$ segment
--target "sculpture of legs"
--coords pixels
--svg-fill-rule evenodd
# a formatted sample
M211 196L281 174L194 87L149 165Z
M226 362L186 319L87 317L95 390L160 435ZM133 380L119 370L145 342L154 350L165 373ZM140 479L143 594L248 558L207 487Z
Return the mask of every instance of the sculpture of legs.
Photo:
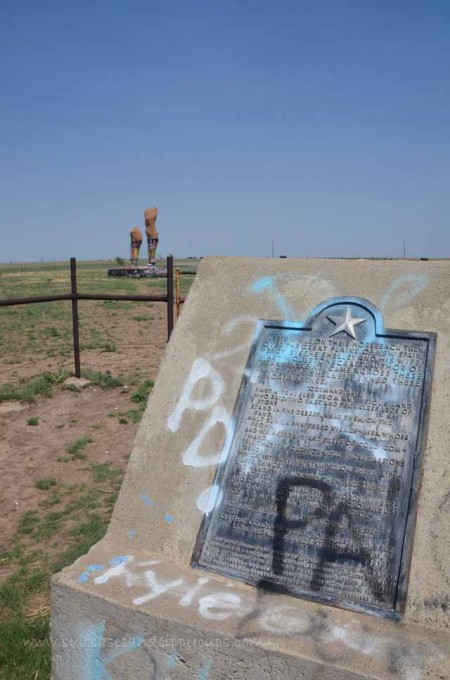
M144 213L148 250L148 261L151 266L155 266L156 260L156 251L159 240L159 236L156 227L156 222L158 211L156 207L145 210Z
M130 246L130 258L132 266L137 266L139 261L139 256L140 250L142 243L142 234L136 225L130 232L131 243Z

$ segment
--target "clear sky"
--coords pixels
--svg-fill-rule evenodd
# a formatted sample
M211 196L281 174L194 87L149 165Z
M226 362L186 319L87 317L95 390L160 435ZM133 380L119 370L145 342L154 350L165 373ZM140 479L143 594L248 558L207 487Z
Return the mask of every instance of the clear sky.
M129 230L136 224L144 231L143 210L156 204L159 210L160 255L271 255L273 239L277 256L402 256L405 238L407 256L450 256L450 2L444 0L218 0L2 0L0 14L0 262L129 256Z

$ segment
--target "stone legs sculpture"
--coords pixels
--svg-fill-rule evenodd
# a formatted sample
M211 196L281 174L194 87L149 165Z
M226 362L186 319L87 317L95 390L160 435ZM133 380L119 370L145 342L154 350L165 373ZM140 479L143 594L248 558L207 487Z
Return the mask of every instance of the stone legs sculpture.
M154 207L144 211L145 224L146 230L148 250L148 257L149 265L155 266L156 258L156 251L159 239L158 232L156 228L156 221L158 213L158 209Z
M130 258L132 266L137 266L139 261L139 256L140 250L142 243L143 238L141 232L136 225L130 232L131 243L130 246Z

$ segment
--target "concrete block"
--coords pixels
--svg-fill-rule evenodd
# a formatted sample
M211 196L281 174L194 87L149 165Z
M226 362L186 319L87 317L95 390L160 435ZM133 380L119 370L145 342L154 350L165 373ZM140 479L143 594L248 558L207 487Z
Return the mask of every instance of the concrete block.
M122 489L106 537L87 554L54 578L52 588L53 680L84 680L158 678L214 680L221 678L309 678L328 680L394 680L443 680L450 677L449 610L450 559L449 520L450 495L447 444L450 436L447 400L450 393L450 263L443 261L312 260L295 259L204 258L170 341L135 442ZM190 560L202 517L221 491L213 486L214 473L227 433L257 319L303 320L319 303L333 296L366 297L384 313L386 327L438 333L430 417L405 613L400 623L265 591L225 577L190 567Z

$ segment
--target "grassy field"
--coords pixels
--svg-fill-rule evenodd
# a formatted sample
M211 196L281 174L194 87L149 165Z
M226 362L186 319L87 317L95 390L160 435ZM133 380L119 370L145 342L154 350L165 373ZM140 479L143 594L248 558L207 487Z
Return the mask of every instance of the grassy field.
M71 303L59 302L0 308L0 463L2 489L0 511L0 679L5 680L47 680L50 676L49 613L49 587L51 575L74 561L104 535L119 491L134 438L166 344L166 306L162 303L99 301L79 301L82 374L90 379L90 385L83 389L65 384L65 380L72 371ZM23 265L0 265L0 299L67 292L70 287L69 263L32 264ZM78 285L80 292L93 292L150 294L165 288L165 280L107 278L106 271L115 262L84 262L78 264ZM193 280L192 276L182 277L182 295L186 294ZM196 260L175 263L191 271L197 266Z
M7 307L0 307L0 385L17 382L38 372L53 371L63 368L71 370L73 353L71 304L68 300ZM80 344L84 366L96 368L97 359L92 360L91 351L104 353L121 352L135 353L143 350L145 331L142 327L132 333L132 341L126 328L144 322L150 322L167 314L164 302L151 305L147 303L106 300L105 301L79 301ZM70 278L69 263L0 265L0 299L59 294L70 292ZM78 288L80 293L137 294L165 294L166 279L135 279L107 277L106 271L115 262L78 262L77 272ZM193 276L181 276L181 296L186 294L192 282ZM181 260L174 263L183 269L196 270L196 260Z

